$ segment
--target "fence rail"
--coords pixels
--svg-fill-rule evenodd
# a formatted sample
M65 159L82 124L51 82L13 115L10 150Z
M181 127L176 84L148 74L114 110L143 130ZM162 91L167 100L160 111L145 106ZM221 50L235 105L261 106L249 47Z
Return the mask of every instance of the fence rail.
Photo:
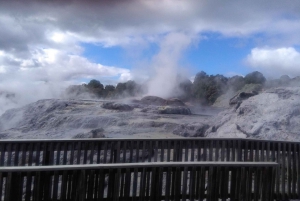
M204 200L211 201L220 199L224 200L226 199L243 201L254 200L261 200L265 201L273 199L273 184L272 180L275 176L275 171L278 164L274 163L239 162L235 163L225 162L159 162L155 163L110 164L94 165L38 166L18 167L5 167L0 170L0 201L10 200L19 201L23 200L27 201L62 200L78 201L107 200L151 200L155 201L162 200Z
M210 161L237 162L275 162L280 164L275 179L275 193L279 200L300 199L300 142L273 141L249 139L217 138L181 138L175 139L171 139L85 139L63 140L20 140L8 141L4 140L0 141L0 166L32 166L88 164L127 163L152 162L184 162L193 161L197 162Z

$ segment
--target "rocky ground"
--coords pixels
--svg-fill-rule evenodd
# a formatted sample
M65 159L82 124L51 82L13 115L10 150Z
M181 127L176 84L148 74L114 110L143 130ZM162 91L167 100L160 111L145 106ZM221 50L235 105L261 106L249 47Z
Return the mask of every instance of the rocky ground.
M255 95L243 100L215 116L213 121L214 123L206 132L206 137L231 137L254 138L277 140L292 140L300 141L300 87L285 87L283 88L274 88L264 91L257 95Z
M187 106L178 99L168 100L160 99L157 97L148 97L141 100L129 100L121 102L88 100L61 100L55 99L41 100L21 108L8 110L0 118L0 138L5 139L12 139L67 138L99 138L104 137L137 138L141 137L152 138L181 137L193 136L194 137L203 137L206 131L209 127L211 116L207 114L208 110L203 110L203 114L199 114L202 110L198 108L196 112L191 111Z
M158 97L147 96L139 100L108 101L92 100L66 100L57 99L41 100L21 108L13 109L6 111L0 118L0 139L61 138L100 138L104 137L121 138L142 138L195 137L227 137L254 138L278 140L300 140L300 87L284 87L268 89L259 93L253 92L240 92L232 97L220 101L224 106L227 101L227 109L214 107L210 108L200 107L183 102L177 99L166 100Z

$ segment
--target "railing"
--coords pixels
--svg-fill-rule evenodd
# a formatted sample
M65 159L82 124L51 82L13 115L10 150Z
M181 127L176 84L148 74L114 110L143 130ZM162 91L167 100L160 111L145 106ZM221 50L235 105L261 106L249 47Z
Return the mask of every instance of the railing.
M95 139L61 140L34 140L28 141L24 140L6 141L0 141L0 166L25 166L63 165L84 164L119 163L153 162L188 161L208 161L249 162L253 161L258 162L276 162L280 164L275 180L275 194L277 200L300 199L300 142L295 142L273 141L246 139L188 138L180 138L178 139Z
M71 201L114 200L137 200L141 201L146 200L178 200L187 201L185 200L214 201L220 199L224 200L228 199L241 201L256 200L260 200L264 201L273 200L273 190L274 186L272 181L275 177L275 171L278 164L276 163L239 162L235 163L225 162L171 162L165 163L159 162L157 163L105 164L99 165L75 165L57 166L5 167L0 170L0 200L5 201L10 200L17 201L26 200L24 201L65 200Z

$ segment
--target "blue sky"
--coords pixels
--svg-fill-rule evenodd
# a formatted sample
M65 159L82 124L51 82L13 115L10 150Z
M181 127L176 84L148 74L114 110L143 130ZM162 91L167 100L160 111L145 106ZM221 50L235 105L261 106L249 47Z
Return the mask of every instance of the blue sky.
M245 59L255 45L251 38L222 37L222 35L215 33L204 33L200 36L204 38L191 45L184 51L180 60L180 67L185 68L189 68L191 74L195 74L201 71L204 71L209 74L222 74L226 76L243 75L253 71L245 62ZM137 67L135 63L137 58L128 56L128 50L122 46L104 47L100 44L92 43L84 43L80 46L84 48L82 56L88 58L91 62L100 63L109 66L116 66L129 69ZM152 57L158 53L159 49L159 45L156 43L151 43L147 48L143 49L139 59L150 61Z

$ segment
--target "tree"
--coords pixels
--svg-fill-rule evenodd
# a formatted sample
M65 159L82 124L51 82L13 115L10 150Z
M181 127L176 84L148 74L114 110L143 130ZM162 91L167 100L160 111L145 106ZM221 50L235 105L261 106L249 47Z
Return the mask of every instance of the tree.
M103 84L100 83L100 81L94 79L90 80L90 81L87 86L89 88L97 88L103 90L104 88Z
M229 77L228 83L228 87L234 91L237 91L243 88L245 84L245 82L244 77L236 75L237 76L234 76L230 78Z
M244 81L245 79L245 84L264 84L266 80L266 79L263 75L263 74L257 71L250 73L245 76Z
M106 85L105 88L105 90L111 92L109 91L114 91L115 90L115 86L111 85Z
M215 75L208 76L205 72L201 71L200 73L196 74L196 75L192 88L192 93L193 97L199 100L203 103L209 104L213 104L218 97L225 91L227 90L227 83L228 79L222 75Z
M112 97L115 90L115 86L111 85L106 85L104 90L104 94L103 92L105 98L107 98Z
M87 87L90 91L99 97L103 97L105 95L104 92L104 88L103 84L100 83L100 81L93 79L88 83Z

